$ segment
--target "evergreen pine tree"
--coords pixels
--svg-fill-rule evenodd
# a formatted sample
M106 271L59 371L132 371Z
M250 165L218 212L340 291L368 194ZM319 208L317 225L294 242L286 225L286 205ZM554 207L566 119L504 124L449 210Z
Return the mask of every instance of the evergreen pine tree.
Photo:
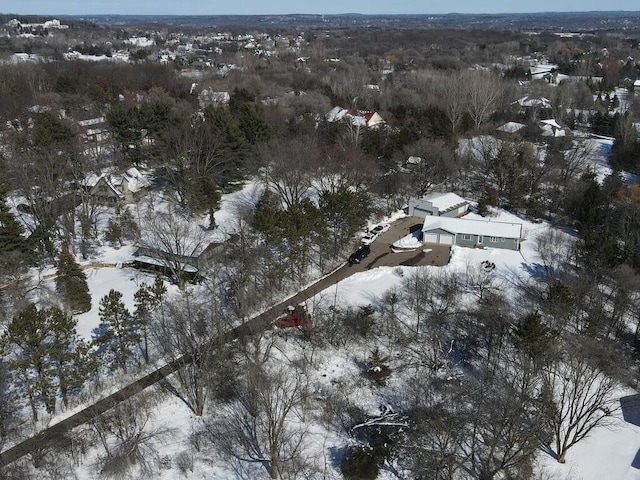
M72 255L67 249L63 249L58 258L56 285L57 291L62 294L66 305L72 313L82 313L91 310L91 298L87 282L86 276L77 263Z
M0 358L0 448L4 450L5 440L11 425L15 419L16 415L15 414L16 410L13 405L14 396L10 394L9 387L10 382L9 373L4 359Z
M135 356L133 348L140 343L141 338L136 324L128 310L122 301L122 294L118 291L112 289L107 295L100 300L99 314L101 321L100 325L94 330L94 338L93 342L98 348L98 353L106 358L110 365L111 369L122 368L126 373L128 361Z
M148 345L148 327L150 314L158 309L161 305L167 290L161 278L157 276L152 286L143 283L134 295L135 309L133 319L137 327L141 333L141 349L146 364L149 360Z
M31 243L23 236L24 229L20 223L15 219L6 202L6 197L7 191L0 182L0 268L2 272L9 275L20 270L31 260L29 257Z
M23 255L28 252L26 238L23 236L24 230L22 226L14 217L6 203L6 191L0 185L0 256L3 257L10 254L16 254Z
M50 334L48 341L50 359L55 369L58 380L58 386L64 405L68 405L69 394L81 388L88 375L96 368L95 362L88 355L88 345L77 334L76 330L77 322L74 318L57 307L52 307L43 311Z
M37 408L39 403L44 404L48 412L53 413L55 409L55 386L53 381L55 374L49 356L49 347L47 341L49 330L46 320L46 315L37 309L36 305L31 303L15 316L8 326L2 337L3 352L7 360L9 369L13 371L26 392L31 408L34 421L38 420Z
M551 347L552 337L551 329L544 323L540 314L536 311L523 317L519 324L514 331L514 343L517 348L528 356L535 362L539 363L543 361L545 356L548 354Z

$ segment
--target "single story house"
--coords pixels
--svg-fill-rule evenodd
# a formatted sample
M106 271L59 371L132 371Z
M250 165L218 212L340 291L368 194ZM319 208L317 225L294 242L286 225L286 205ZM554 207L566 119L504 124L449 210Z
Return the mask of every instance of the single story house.
M408 212L409 216L424 217L434 216L439 217L458 217L465 214L468 210L469 206L469 202L454 193L435 193L422 198L412 198L409 202L409 207Z
M205 246L198 248L190 255L179 255L165 252L160 249L140 245L134 255L139 260L143 260L154 259L154 264L158 261L166 261L170 260L179 262L196 268L201 268L211 261L213 257L220 254L224 249L224 242L210 242Z
M514 250L519 250L522 233L522 224L492 221L485 219L474 220L463 218L433 217L426 217L422 230L423 234L423 242L446 245L456 245L472 247L478 246Z
M517 100L513 105L517 105L520 113L533 120L540 118L550 118L552 115L552 105L549 99L542 97L536 97L528 95Z
M412 166L419 165L425 160L421 157L415 156L409 156L406 162L407 167Z
M200 247L193 251L191 255L180 255L167 252L161 249L143 245L140 245L134 254L131 262L131 266L141 270L158 272L171 277L175 275L178 271L186 278L191 281L195 280L200 277L199 271L212 261L214 257L221 255L224 251L225 245L223 242L210 242L204 248Z

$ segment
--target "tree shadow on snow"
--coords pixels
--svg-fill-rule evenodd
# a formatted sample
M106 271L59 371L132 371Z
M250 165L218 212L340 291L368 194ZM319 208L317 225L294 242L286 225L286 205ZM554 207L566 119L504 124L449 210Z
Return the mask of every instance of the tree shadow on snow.
M331 465L336 471L341 471L341 462L347 452L347 447L334 447L329 447L329 457Z
M530 263L522 262L521 267L531 278L537 281L544 281L548 277L549 273L547 269L542 265L538 263Z

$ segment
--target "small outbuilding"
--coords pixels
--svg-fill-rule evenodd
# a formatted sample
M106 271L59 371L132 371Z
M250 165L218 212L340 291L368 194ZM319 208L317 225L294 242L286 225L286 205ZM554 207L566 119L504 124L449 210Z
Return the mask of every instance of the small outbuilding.
M467 213L469 206L469 202L454 193L435 193L422 198L412 198L409 202L408 215L423 218L431 216L442 217L458 217Z

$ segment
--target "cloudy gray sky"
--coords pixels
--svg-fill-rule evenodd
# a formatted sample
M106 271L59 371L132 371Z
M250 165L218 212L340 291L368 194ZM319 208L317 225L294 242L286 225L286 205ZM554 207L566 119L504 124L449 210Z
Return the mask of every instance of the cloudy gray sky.
M300 0L234 0L189 0L183 1L165 0L3 0L0 4L0 13L35 14L53 15L58 14L125 14L190 15L306 13L320 14L345 13L386 14L473 13L485 13L563 11L611 11L615 10L640 11L640 6L637 0L612 0L605 2L598 0L491 0L487 1L469 0L349 0L324 0L311 2Z

